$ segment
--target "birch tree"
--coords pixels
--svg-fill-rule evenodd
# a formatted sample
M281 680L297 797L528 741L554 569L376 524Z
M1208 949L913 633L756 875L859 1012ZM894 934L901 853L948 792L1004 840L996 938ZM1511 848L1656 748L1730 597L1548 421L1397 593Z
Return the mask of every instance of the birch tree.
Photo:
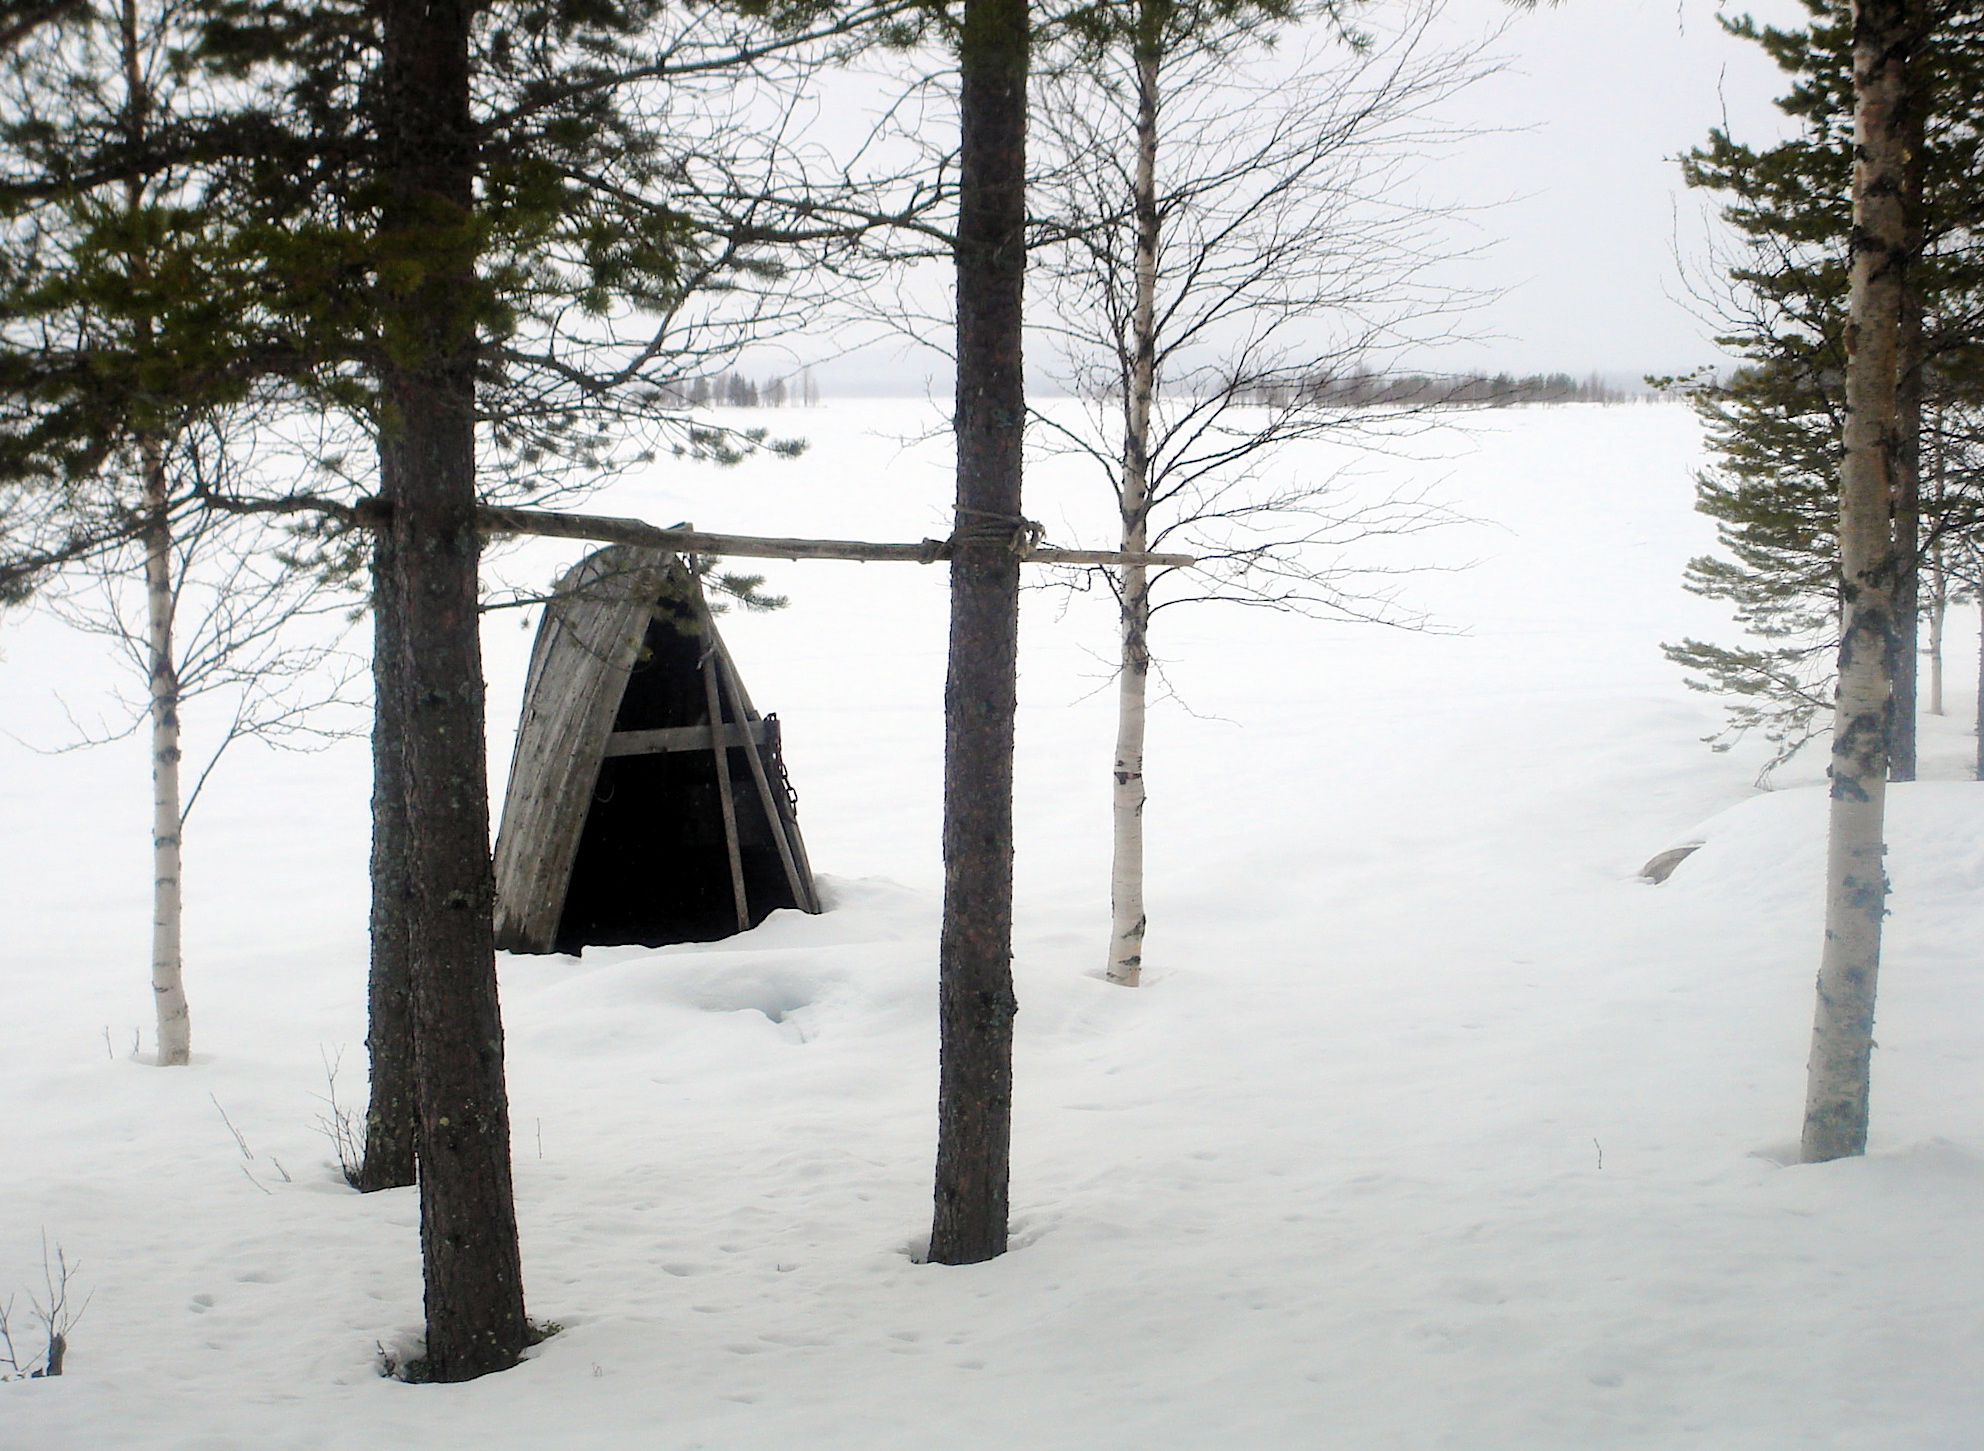
M1720 215L1738 240L1716 279L1696 289L1723 347L1746 360L1732 375L1678 381L1704 422L1712 464L1697 477L1697 508L1716 519L1722 553L1690 561L1684 587L1729 604L1755 644L1734 647L1688 638L1665 649L1697 677L1692 686L1731 697L1727 728L1709 739L1720 750L1753 730L1777 748L1766 774L1824 731L1833 708L1839 620L1838 481L1843 448L1854 159L1853 31L1849 8L1839 0L1805 0L1807 25L1780 29L1745 18L1723 20L1731 34L1759 45L1789 78L1777 105L1795 124L1793 135L1768 147L1751 147L1718 128L1682 162L1686 181L1722 196ZM1896 641L1889 742L1890 780L1915 775L1917 584L1921 564L1975 527L1974 487L1950 452L1980 400L1980 298L1984 293L1979 204L1984 195L1984 24L1970 6L1938 2L1911 63L1907 187L1910 265L1901 330L1900 443L1891 518L1897 553Z
M33 499L27 537L14 538L6 569L20 588L51 568L80 567L111 588L103 609L78 614L79 594L68 595L69 615L131 647L145 682L153 793L152 990L157 1012L157 1064L177 1067L190 1061L190 1017L183 977L182 831L192 794L182 790L182 708L190 694L234 689L238 709L221 742L295 726L295 716L265 709L276 681L306 674L320 659L285 654L276 633L303 605L283 567L258 572L234 550L189 643L175 638L189 590L188 565L227 532L199 514L195 496L227 461L221 441L243 431L253 390L241 300L249 289L230 259L228 226L199 206L191 168L163 140L182 121L187 79L175 56L189 38L189 14L181 4L115 0L62 7L10 56L4 79L6 174L0 188L8 230L0 305L0 464L15 500ZM133 573L142 579L140 623L120 605L115 584ZM78 164L80 156L117 158L113 166Z
M1067 240L1038 249L1051 305L1040 329L1059 343L1075 393L1089 401L1084 426L1036 413L1049 445L1084 456L1112 489L1123 550L1185 549L1202 559L1193 571L1121 566L1110 580L1118 608L1117 737L1112 772L1112 927L1105 975L1124 986L1140 982L1147 917L1143 885L1146 723L1152 667L1151 624L1161 609L1214 601L1408 623L1378 565L1358 569L1345 553L1360 540L1432 527L1446 516L1419 497L1356 501L1331 478L1314 479L1287 459L1287 445L1331 437L1370 440L1413 419L1416 407L1349 409L1325 401L1335 380L1434 330L1461 299L1426 277L1432 259L1444 255L1437 216L1403 198L1406 156L1446 139L1432 109L1489 67L1477 50L1438 51L1426 39L1431 10L1415 11L1382 43L1335 28L1329 41L1294 65L1272 66L1259 30L1277 16L1139 0L1124 28L1048 80L1043 106L1043 231Z
M251 740L283 750L315 750L355 733L362 700L356 688L359 662L342 648L354 600L337 575L298 565L269 526L205 509L199 497L215 471L237 466L225 450L244 446L221 422L188 429L155 453L156 475L147 475L139 536L127 547L74 562L42 591L41 606L80 632L104 638L145 685L139 700L113 691L114 705L129 724L87 730L66 749L104 745L142 731L150 736L153 792L153 906L152 985L157 1017L157 1064L183 1067L190 1053L190 1014L185 990L183 848L187 824L211 776L234 747Z
M1825 940L1819 975L1802 1140L1803 1162L1820 1162L1865 1152L1873 1020L1888 883L1885 866L1886 727L1895 632L1896 546L1888 521L1901 439L1902 340L1910 225L1904 205L1910 124L1909 64L1923 25L1918 0L1854 0L1853 13L1854 146L1844 456L1840 471L1841 642L1830 773Z

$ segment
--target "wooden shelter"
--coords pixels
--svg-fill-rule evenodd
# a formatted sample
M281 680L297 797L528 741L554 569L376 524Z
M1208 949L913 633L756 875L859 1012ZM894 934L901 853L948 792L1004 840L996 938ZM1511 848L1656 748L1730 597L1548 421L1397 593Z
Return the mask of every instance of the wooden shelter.
M820 911L783 768L777 719L758 715L736 674L693 571L675 554L617 544L588 556L558 581L537 632L495 854L497 946L522 953L577 952L588 945L706 941L748 929L778 907Z

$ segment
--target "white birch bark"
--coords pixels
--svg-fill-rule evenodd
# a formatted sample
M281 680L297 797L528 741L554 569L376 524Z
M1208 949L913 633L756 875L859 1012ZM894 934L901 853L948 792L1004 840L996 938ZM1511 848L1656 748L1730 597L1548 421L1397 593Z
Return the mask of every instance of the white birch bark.
M152 983L156 1013L157 1065L184 1066L190 1062L190 1016L183 984L181 843L183 819L180 780L180 685L173 636L174 609L173 545L164 450L157 438L141 436L139 447L145 526L146 648L153 784L153 894ZM126 93L122 126L134 149L145 145L149 124L150 94L140 50L138 0L122 0L119 9L121 55ZM144 206L144 182L136 176L125 183L126 209L135 216ZM149 259L139 250L129 259L134 280L145 281ZM139 348L149 342L150 327L140 320Z
M1156 193L1159 63L1157 6L1147 3L1141 8L1136 53L1138 99L1134 204L1136 247L1120 508L1123 552L1147 553L1149 504L1151 416L1155 389L1155 298L1159 225ZM1121 650L1118 684L1118 727L1113 776L1112 931L1106 977L1132 987L1140 983L1147 919L1144 888L1145 735L1150 654L1148 639L1150 604L1147 566L1134 564L1119 567Z
M1915 22L1911 0L1855 0L1853 12L1856 107L1851 288L1848 319L1847 411L1841 479L1842 634L1831 765L1825 941L1820 968L1801 1149L1807 1164L1865 1152L1873 1021L1886 894L1884 815L1891 664L1895 631L1896 556L1888 516L1901 444L1898 398L1907 229L1904 205L1907 59Z
M146 530L146 580L148 680L152 756L154 901L152 945L152 979L157 1021L157 1063L161 1066L185 1066L190 1060L190 1016L183 983L181 846L182 810L180 783L180 692L172 634L174 607L171 528L166 509L166 481L162 453L155 443L143 446L146 505L151 521Z

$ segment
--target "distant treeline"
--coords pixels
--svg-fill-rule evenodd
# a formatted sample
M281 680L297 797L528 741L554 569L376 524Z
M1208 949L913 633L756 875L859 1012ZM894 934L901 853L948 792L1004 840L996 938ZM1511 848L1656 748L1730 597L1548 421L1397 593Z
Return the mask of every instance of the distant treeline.
M1648 396L1647 389L1619 385L1594 372L1581 379L1567 373L1517 375L1384 373L1359 371L1243 387L1236 394L1238 402L1260 406L1389 407L1500 407L1535 404L1578 403L1622 404ZM686 407L771 408L818 405L822 396L810 368L793 375L760 378L729 370L680 382L668 391L671 403Z
M1615 404L1634 401L1645 392L1617 386L1595 372L1581 379L1565 373L1518 375L1459 374L1455 375L1386 374L1360 371L1272 384L1243 391L1243 401L1263 406L1315 405L1341 407L1507 406L1577 402Z
M686 381L670 388L671 400L681 406L700 407L775 408L790 405L811 407L820 404L820 392L810 369L802 369L796 376L769 378L761 381L731 370Z

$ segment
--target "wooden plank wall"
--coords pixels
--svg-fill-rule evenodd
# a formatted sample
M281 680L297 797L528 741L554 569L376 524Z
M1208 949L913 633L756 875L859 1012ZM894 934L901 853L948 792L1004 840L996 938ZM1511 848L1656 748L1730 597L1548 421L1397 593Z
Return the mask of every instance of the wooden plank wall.
M559 580L536 637L495 852L496 946L510 951L549 952L557 931L582 830L608 738L656 600L666 591L684 588L683 567L671 553L615 545L587 557Z

